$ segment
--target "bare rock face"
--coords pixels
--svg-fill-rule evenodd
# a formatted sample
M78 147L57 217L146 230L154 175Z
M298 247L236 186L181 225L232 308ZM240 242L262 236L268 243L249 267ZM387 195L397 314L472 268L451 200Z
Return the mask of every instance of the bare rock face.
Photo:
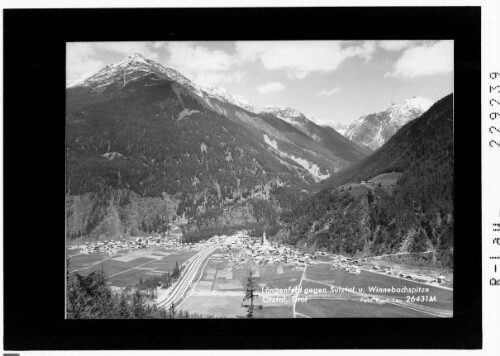
M352 141L369 147L374 150L380 147L403 126L410 121L415 119L428 110L433 103L430 99L423 97L414 97L398 104L392 104L382 111L368 114L361 117L357 121L350 125L344 135Z
M153 232L166 232L167 223L174 218L180 200L165 193L162 197L140 197L135 193L124 189L110 190L104 194L88 193L76 196L68 196L66 200L66 237L71 238L77 238L81 237L98 238L103 235L109 238L114 238L134 236L144 236Z
M227 210L227 211L223 212L217 220L217 225L222 226L239 226L246 225L252 223L256 223L257 221L256 217L254 216L253 207L252 205L247 205L245 206L237 206Z

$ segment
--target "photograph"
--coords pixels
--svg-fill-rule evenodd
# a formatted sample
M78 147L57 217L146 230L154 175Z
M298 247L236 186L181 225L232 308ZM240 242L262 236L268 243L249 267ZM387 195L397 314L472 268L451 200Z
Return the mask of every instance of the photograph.
M129 41L91 42L66 41L65 135L65 319L278 319L301 318L454 318L454 39L388 39L347 40Z

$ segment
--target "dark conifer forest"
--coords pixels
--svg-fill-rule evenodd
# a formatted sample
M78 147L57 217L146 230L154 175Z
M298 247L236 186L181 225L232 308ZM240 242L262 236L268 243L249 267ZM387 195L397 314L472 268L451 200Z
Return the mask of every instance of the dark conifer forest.
M294 244L305 242L336 252L344 252L355 255L365 251L375 255L397 252L405 244L406 251L413 252L436 251L439 262L446 267L453 267L453 184L454 180L453 159L453 96L449 95L436 103L425 114L404 126L382 147L370 156L345 170L340 172L321 184L323 188L320 192L296 205L293 209L282 214L282 220L290 226L285 241ZM379 186L372 189L349 183L360 183L387 172L397 172L402 173L393 189L389 190Z

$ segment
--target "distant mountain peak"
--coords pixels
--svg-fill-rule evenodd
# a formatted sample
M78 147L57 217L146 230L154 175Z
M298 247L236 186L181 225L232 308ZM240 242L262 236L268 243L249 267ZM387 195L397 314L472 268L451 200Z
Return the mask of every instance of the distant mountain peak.
M241 96L232 94L226 89L222 87L216 86L200 86L201 90L205 92L209 96L216 99L238 106L252 112L257 112L257 110L249 103L247 99Z
M266 112L276 114L278 114L286 118L292 118L305 117L306 115L293 108L289 107L283 107L272 105L268 105L268 106L263 107L262 112Z
M432 105L434 101L426 97L422 96L414 96L406 100L402 103L405 105L409 105L415 107L417 107L424 111L428 110Z
M144 61L147 59L142 54L138 53L132 53L134 54L127 55L122 61L139 60Z
M342 135L347 131L348 125L340 124L330 120L330 123L323 123L315 117L311 115L303 113L293 108L289 107L282 107L273 105L269 105L260 110L261 113L270 113L287 122L297 127L302 131L308 133L309 129L306 129L307 126L311 124L311 123L320 127L328 127L333 129Z
M118 66L127 66L136 63L141 63L148 66L155 67L156 62L152 60L148 59L142 55L138 53L134 53L125 57L125 58L118 62L114 64L109 65L108 67Z
M145 57L139 53L135 52L137 53L134 53L126 57L127 58L145 59Z
M380 111L371 113L361 116L358 120L351 124L345 133L345 136L356 143L365 145L373 149L377 149L382 146L385 142L403 126L410 121L420 116L432 106L433 100L423 96L414 96L399 103L392 103L384 109Z
M262 113L269 113L279 118L284 121L289 123L293 125L301 127L311 122L316 124L316 119L310 116L308 116L301 112L296 109L289 107L283 107L272 105L267 105L259 111Z
M348 124L343 124L333 121L331 121L325 124L322 124L322 126L327 127L331 127L342 135L345 135L345 133L347 130L349 126Z
M68 185L68 193L79 195L94 192L101 194L103 185L117 195L107 195L109 202L97 198L88 205L98 201L108 206L126 191L131 194L125 208L131 214L112 214L116 224L110 224L110 234L121 234L136 228L151 231L164 223L155 217L170 211L174 214L184 214L191 219L208 217L215 225L220 217L235 224L250 222L253 215L251 205L272 197L271 193L275 188L303 184L312 185L368 155L362 148L333 131L314 124L293 108L283 108L283 114L304 118L302 124L298 122L293 126L273 114L263 114L252 108L244 98L231 94L226 89L214 86L202 87L196 85L180 73L136 53L107 66L66 91L67 152L69 181L81 183ZM102 223L108 221L108 208L99 208L81 224L73 214L72 236L87 234L100 236ZM159 202L140 217L133 209L139 203ZM147 227L143 219L152 222Z

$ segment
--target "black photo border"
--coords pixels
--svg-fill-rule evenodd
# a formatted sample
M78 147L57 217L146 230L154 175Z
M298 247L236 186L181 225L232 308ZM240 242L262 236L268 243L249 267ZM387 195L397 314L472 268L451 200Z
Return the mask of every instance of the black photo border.
M4 9L4 340L5 350L107 350L192 349L353 349L476 349L482 347L481 218L481 127L480 123L481 7L319 7L315 8L97 9ZM65 278L64 218L65 160L65 44L75 41L289 40L324 40L441 39L454 40L455 234L454 317L446 319L334 319L192 320L64 320Z

